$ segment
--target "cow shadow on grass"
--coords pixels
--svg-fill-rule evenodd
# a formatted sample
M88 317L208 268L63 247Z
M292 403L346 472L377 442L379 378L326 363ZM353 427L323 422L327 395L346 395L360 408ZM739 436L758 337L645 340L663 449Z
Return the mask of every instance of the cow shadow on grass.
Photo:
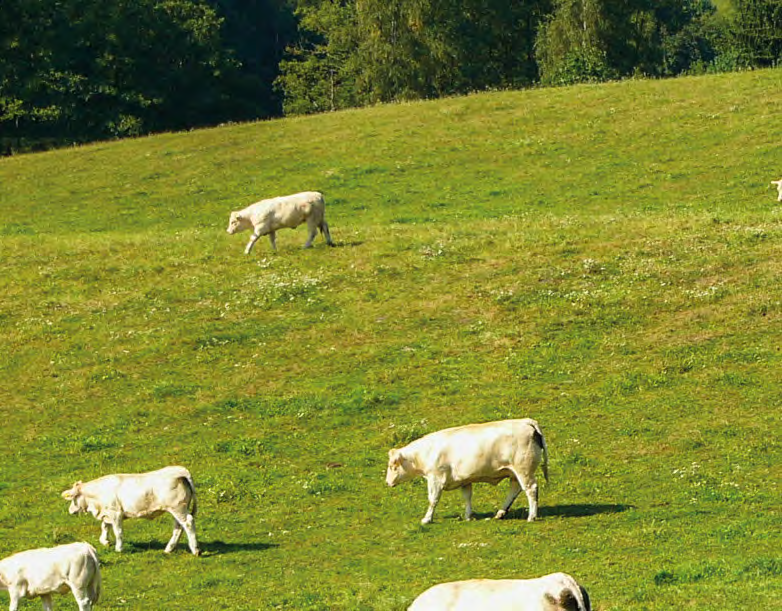
M552 517L586 517L603 514L619 513L636 508L632 505L628 504L569 504L565 505L543 506L539 507L538 513L541 518ZM526 519L526 510L519 510L523 513Z
M199 539L199 547L201 554L206 556L217 555L222 555L240 552L255 552L273 548L279 547L279 544L262 542L225 542L221 540L205 541ZM142 552L143 551L160 551L164 550L166 546L166 542L157 540L151 540L145 542L125 543L125 547L130 551ZM185 544L180 543L173 553L190 554L189 547Z
M553 518L573 518L586 517L603 514L620 513L634 508L634 505L624 504L566 504L568 505L540 506L538 510L538 519ZM516 508L510 510L503 519L506 520L526 520L528 516L528 510L525 508ZM473 516L477 519L489 519L494 517L495 513L479 513L475 512Z
M335 241L333 247L338 248L353 248L361 246L366 242L363 241Z
M225 542L221 540L213 540L215 541L203 542L199 542L202 553L218 555L249 551L262 551L268 549L279 547L280 544L263 542Z

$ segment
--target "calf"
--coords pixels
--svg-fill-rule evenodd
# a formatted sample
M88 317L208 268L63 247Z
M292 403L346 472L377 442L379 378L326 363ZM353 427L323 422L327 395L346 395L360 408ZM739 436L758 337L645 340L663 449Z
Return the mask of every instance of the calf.
M20 599L40 597L45 611L53 610L52 594L72 592L80 611L92 611L92 605L99 601L101 586L101 576L99 562L95 549L87 543L80 542L49 548L42 548L19 552L0 561L0 590L8 590L10 597L9 611L17 611Z
M538 491L535 473L542 460L543 473L548 482L546 443L538 423L531 419L516 419L455 427L429 434L400 449L390 449L386 480L389 487L422 475L427 480L429 507L421 523L430 523L443 490L461 489L466 504L465 520L472 518L472 483L487 482L495 485L505 478L510 478L510 492L494 518L503 518L522 489L526 492L529 506L528 520L532 521L537 517L538 503Z
M308 228L308 238L304 248L310 248L318 230L323 234L329 246L334 246L325 217L325 202L322 194L318 192L303 192L292 195L263 200L253 204L242 210L231 212L227 232L233 234L249 229L254 230L245 250L245 254L249 254L257 240L264 235L268 235L273 249L276 250L276 231L283 228L295 228L306 221Z
M84 483L80 481L75 483L72 488L62 493L63 498L72 501L68 511L72 514L88 512L101 521L101 533L100 542L105 546L109 544L109 526L114 530L116 552L122 551L123 541L123 519L141 517L151 519L168 512L175 518L173 534L165 549L168 554L176 547L183 530L187 533L190 550L195 555L199 555L194 522L197 508L194 482L188 470L179 466L171 466L152 472L137 474L121 474L109 475Z
M776 186L778 190L778 201L782 203L782 180L779 180L775 181L771 181L771 184Z
M501 580L479 579L438 584L427 590L415 599L407 611L476 611L480 610L503 611L591 611L590 599L585 589L577 583L573 577L564 573L555 573L538 578L526 580Z

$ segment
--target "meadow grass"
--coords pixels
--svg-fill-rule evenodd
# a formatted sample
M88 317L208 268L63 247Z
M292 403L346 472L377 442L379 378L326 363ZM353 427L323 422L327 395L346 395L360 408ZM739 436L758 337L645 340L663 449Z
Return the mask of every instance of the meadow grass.
M6 429L0 453L0 553L76 540L98 541L98 521L69 515L59 493L77 480L183 463L194 473L199 495L197 528L204 555L163 554L170 520L127 522L125 552L99 549L104 575L103 609L196 609L403 610L419 592L436 582L477 577L532 577L559 570L573 574L588 588L597 610L772 609L780 602L779 451L782 224L770 180L780 178L781 70L727 75L488 94L164 135L0 160L0 339L0 411ZM423 480L390 490L383 482L387 451L434 429L525 415L540 420L551 451L551 483L542 486L540 520L528 525L523 498L504 521L461 522L462 495L446 493L429 527L418 525L427 505ZM263 238L249 258L241 254L248 235L226 235L228 213L263 197L310 189L323 190L336 248L302 249L306 230L279 232L277 254ZM475 488L475 511L487 519L504 498L506 485ZM76 608L63 596L57 608Z

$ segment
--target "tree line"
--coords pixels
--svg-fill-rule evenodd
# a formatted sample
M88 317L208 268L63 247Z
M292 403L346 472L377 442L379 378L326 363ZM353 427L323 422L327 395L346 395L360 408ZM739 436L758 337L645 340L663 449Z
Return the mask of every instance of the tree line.
M476 91L596 82L633 76L660 77L778 65L782 56L782 0L732 0L728 10L717 11L710 0L1 0L0 5L0 154L17 151L292 114L320 112L392 101L430 98Z

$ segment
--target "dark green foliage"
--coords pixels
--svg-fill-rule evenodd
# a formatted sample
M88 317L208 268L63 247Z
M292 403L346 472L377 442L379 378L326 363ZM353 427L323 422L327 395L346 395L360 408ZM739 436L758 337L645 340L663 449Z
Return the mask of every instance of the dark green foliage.
M732 30L735 41L735 47L751 66L765 67L777 65L782 57L782 0L735 0L735 15Z
M235 121L280 115L282 111L282 97L272 88L278 73L283 51L294 35L296 27L291 4L286 0L206 0L212 5L223 20L222 33L225 46L229 49L238 66L227 86L235 107L230 118Z
M715 9L709 0L665 1L635 0L628 2L613 0L556 0L554 10L541 29L537 44L537 52L543 83L564 84L604 80L637 74L653 76L669 76L684 73L697 63L706 64L715 57L714 45L717 35L714 22L709 20Z
M278 111L269 91L274 69L265 76L251 64L252 50L241 44L257 32L241 30L233 13L228 21L238 49L234 54L224 40L221 29L223 20L210 6L199 0L114 0L98 2L94 0L34 1L7 0L0 4L0 153L106 138L138 135L154 131L177 130L224 121L268 116Z
M543 17L551 11L552 0L538 0L534 2L516 2L505 0L466 0L460 12L465 18L460 19L457 25L457 32L460 39L461 63L460 72L466 88L482 90L489 88L515 88L528 86L538 79L538 68L534 55L534 45L538 29Z
M282 65L278 85L285 95L285 112L302 113L329 110L385 101L437 97L488 88L529 86L538 78L533 47L538 24L551 7L548 0L520 3L507 0L369 0L359 3L352 0L300 1L297 12L300 18L300 40L288 49L288 56Z
M355 3L351 0L343 1L311 2L303 1L298 4L297 13L299 20L298 40L288 48L286 58L280 63L280 75L276 82L276 87L284 97L284 109L287 114L300 114L325 111L361 105L362 101L356 89L358 68L356 64L357 34Z

